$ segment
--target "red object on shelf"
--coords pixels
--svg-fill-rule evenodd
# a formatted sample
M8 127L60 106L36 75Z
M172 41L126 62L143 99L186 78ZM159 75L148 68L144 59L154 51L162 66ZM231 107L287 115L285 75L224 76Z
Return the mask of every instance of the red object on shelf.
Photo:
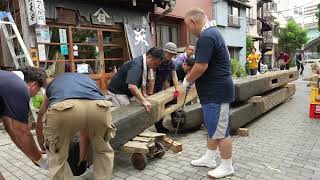
M310 104L309 115L310 118L320 119L320 105L318 104Z

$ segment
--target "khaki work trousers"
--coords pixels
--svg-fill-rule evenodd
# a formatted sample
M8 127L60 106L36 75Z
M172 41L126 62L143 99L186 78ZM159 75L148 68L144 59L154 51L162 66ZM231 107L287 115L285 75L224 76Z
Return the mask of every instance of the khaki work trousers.
M54 104L49 108L43 119L44 133L44 144L46 148L49 162L49 174L52 180L73 180L74 177L67 161L70 141L78 131L84 129L88 131L92 146L93 146L93 162L94 166L93 175L93 180L110 180L112 175L114 156L114 152L109 142L110 139L114 137L116 130L112 124L111 111L111 102L104 100L93 100L69 99Z

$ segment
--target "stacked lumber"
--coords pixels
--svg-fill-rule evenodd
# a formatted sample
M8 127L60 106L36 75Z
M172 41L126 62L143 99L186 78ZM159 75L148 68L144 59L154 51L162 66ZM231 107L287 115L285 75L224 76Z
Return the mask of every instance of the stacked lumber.
M231 110L231 129L235 130L246 125L254 120L258 117L267 112L274 107L280 104L290 97L295 94L295 85L289 83L298 79L299 75L297 70L285 70L281 71L269 72L262 75L246 77L241 79L234 80L235 92L235 101L232 105ZM193 129L199 126L203 121L203 117L200 104L194 104L189 107L188 105L185 109L185 115L186 119L183 127L183 130ZM176 130L169 122L164 122L165 126L171 130Z

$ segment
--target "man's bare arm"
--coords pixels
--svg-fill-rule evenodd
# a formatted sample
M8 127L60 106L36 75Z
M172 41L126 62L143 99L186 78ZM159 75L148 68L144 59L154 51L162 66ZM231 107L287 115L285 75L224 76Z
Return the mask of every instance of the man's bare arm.
M10 136L12 140L17 146L21 151L33 161L37 161L41 159L42 155L38 148L32 135L29 128L28 124L25 124L18 121L9 117L5 116L3 119L4 126L6 130Z
M175 90L178 91L179 91L179 83L176 71L172 71L171 73L174 86L175 86Z
M190 73L186 78L187 81L189 82L193 82L203 75L203 73L207 70L208 66L208 63L196 63L193 67Z
M38 116L36 126L36 132L38 143L40 147L44 152L45 150L44 143L43 128L43 124L42 120L44 115L46 112L48 108L49 102L48 103L48 98L45 96L43 101L42 102L40 109L38 113Z

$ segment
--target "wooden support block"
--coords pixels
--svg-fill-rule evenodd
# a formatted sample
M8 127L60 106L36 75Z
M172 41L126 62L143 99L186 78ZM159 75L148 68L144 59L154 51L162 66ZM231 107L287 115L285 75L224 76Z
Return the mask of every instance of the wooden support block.
M161 133L149 132L144 132L138 135L142 137L154 138L159 141L164 139L166 138L166 134Z
M132 141L136 141L149 143L150 142L154 142L154 138L144 137L138 136L134 138L133 137Z
M125 152L130 154L137 153L148 154L149 152L149 147L148 149L147 143L143 143L135 141L130 141L128 142L121 147L121 150Z
M162 144L167 147L175 153L182 152L182 144L175 141L172 143L173 140L169 139L170 138L166 138L162 141L161 142Z
M242 136L249 136L249 130L246 128L238 128L236 132L237 135Z

